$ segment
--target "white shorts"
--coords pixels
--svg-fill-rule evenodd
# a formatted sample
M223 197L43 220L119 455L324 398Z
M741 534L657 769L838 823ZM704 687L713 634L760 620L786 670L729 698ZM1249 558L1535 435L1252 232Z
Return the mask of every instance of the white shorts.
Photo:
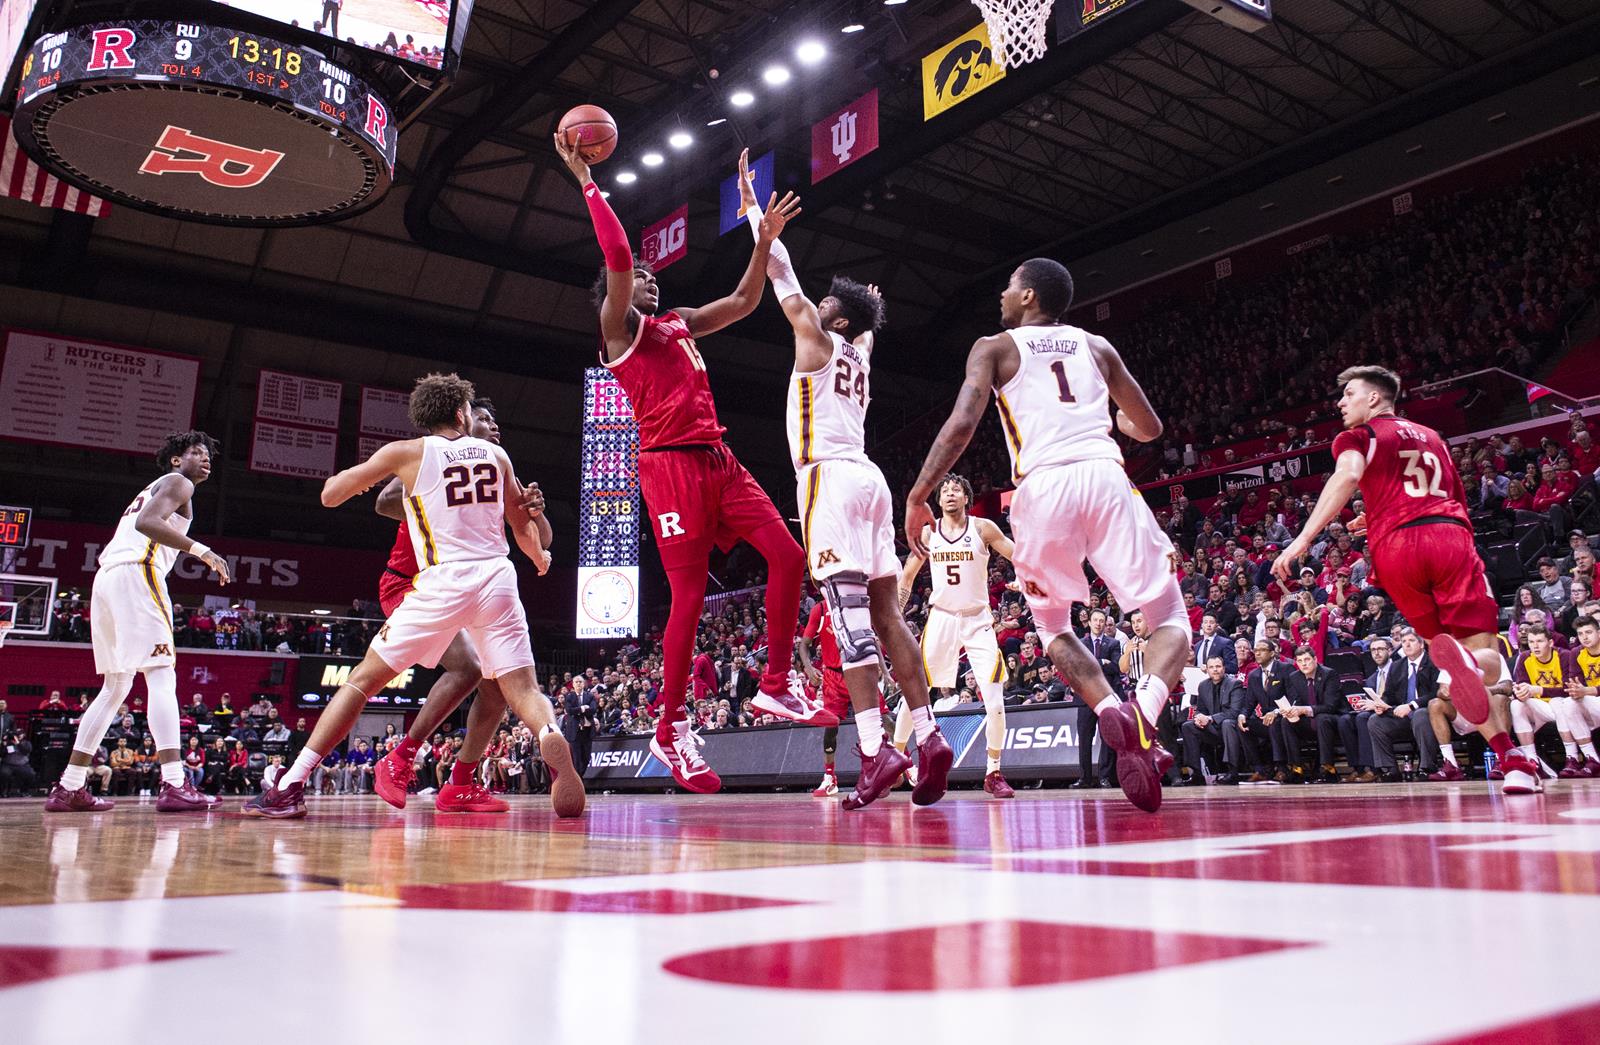
M134 673L175 663L172 612L164 581L153 569L139 564L123 564L102 569L96 573L91 590L90 628L96 672L101 675Z
M1183 605L1174 571L1173 546L1119 463L1110 459L1086 461L1040 469L1026 476L1014 495L1011 507L1015 570L1041 636L1061 635L1072 628L1072 604L1086 602L1090 588L1082 565L1086 558L1125 611L1139 608L1163 595Z
M424 570L417 578L414 586L384 625L370 647L396 674L414 665L434 668L457 634L465 630L478 654L484 679L494 679L516 669L535 666L525 613L519 597L515 568L507 558L441 564Z
M872 463L828 459L807 467L797 476L798 502L803 507L802 526L809 571L813 580L819 582L844 571L864 574L869 580L898 575L901 566L895 554L894 512L890 493L881 471Z
M1513 698L1510 702L1510 712L1514 730L1519 733L1530 733L1535 732L1544 725L1556 722L1556 713L1548 701L1538 698L1523 700Z
M1578 701L1570 697L1560 697L1550 701L1557 718L1558 727L1563 731L1578 735L1592 732L1596 727L1600 727L1600 700L1591 697Z
M956 687L959 655L965 649L975 679L981 682L1004 682L1005 667L998 648L991 615L987 608L962 615L930 607L922 637L922 655L926 678L930 687L949 689Z

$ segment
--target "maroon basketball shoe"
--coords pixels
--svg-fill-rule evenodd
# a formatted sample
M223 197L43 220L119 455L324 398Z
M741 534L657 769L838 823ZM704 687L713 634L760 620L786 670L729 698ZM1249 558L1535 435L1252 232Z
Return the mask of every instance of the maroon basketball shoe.
M919 772L917 782L912 791L913 804L925 806L936 803L943 797L947 789L949 772L953 762L953 752L940 730L936 727L927 739L918 744L918 756Z
M241 807L241 814L246 817L259 818L290 819L303 818L307 813L303 793L303 783L298 782L281 789L275 786L253 797Z
M769 689L764 681L756 696L751 700L751 707L805 725L828 728L839 726L839 721L836 715L819 704L811 702L806 696L803 678L796 672L791 671L786 685Z
M985 776L983 786L984 791L993 797L1001 799L1007 799L1015 797L1015 791L1004 778L1000 771L996 770Z
M415 762L410 758L401 757L397 748L379 760L374 768L373 781L375 793L391 806L400 809L405 809L409 788L416 778Z
M558 818L576 818L582 814L586 805L586 792L583 780L575 768L570 747L562 734L554 729L547 729L539 739L542 758L551 775L551 801L553 810Z
M882 745L877 755L869 757L862 754L858 745L857 752L861 762L861 771L854 790L842 800L841 806L848 811L859 809L878 799L892 789L897 779L911 764L911 758L888 743Z
M1174 762L1173 756L1159 743L1155 729L1147 723L1135 700L1119 704L1100 716L1098 725L1103 739L1117 752L1117 776L1122 789L1130 802L1143 811L1156 812L1162 803L1161 781Z
M1428 775L1426 779L1433 782L1457 782L1465 779L1466 775L1455 763L1444 762L1438 770Z
M160 787L155 808L157 812L180 812L207 811L219 803L219 799L197 791L190 782L186 781L180 788L163 782Z
M44 812L53 813L84 812L103 812L111 810L114 806L114 801L93 796L87 785L75 790L67 790L58 782L48 795L44 808Z
M496 797L477 783L470 785L461 785L446 783L436 796L435 803L436 811L446 813L504 813L510 810L509 803Z
M1557 776L1562 779L1584 778L1592 775L1585 771L1585 763L1574 757L1568 757L1562 768L1558 771Z

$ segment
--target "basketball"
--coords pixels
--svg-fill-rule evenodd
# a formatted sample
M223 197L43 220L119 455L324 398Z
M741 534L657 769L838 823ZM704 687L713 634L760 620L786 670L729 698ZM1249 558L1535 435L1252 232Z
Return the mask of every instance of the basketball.
M612 155L617 143L617 128L614 120L605 110L595 105L583 104L573 108L564 115L559 123L558 132L565 144L577 147L579 155L586 163L595 164L603 161Z

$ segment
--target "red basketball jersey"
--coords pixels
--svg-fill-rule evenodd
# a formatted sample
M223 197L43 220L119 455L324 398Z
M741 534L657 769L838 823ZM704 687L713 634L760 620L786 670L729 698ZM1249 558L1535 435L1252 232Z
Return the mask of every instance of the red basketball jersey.
M1407 523L1429 516L1456 519L1471 530L1464 489L1443 437L1430 428L1392 415L1379 415L1367 423L1340 433L1331 447L1335 460L1349 449L1363 454L1367 463L1360 485L1368 520L1369 542L1377 548L1397 529Z
M420 571L414 548L410 536L408 522L402 519L399 525L396 540L388 560L387 569L413 579Z
M670 311L658 316L644 316L632 346L615 362L605 364L614 373L630 399L639 428L640 447L645 450L689 444L719 444L725 430L719 423L703 360L687 326L676 313Z
M831 623L831 617L823 601L819 600L813 607L803 635L807 640L818 640L820 645L820 660L823 667L840 671L842 667L835 635Z

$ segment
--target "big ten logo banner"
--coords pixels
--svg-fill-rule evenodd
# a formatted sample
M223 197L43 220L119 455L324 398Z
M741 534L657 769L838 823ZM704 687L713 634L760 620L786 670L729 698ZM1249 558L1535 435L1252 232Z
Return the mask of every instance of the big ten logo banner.
M879 144L878 109L878 93L875 89L812 126L811 182L815 184L877 149Z
M986 25L981 24L922 59L924 119L929 120L1005 77L1005 68L994 61L989 33Z
M641 258L657 272L687 256L687 204L684 204L663 219L645 228L641 234Z

